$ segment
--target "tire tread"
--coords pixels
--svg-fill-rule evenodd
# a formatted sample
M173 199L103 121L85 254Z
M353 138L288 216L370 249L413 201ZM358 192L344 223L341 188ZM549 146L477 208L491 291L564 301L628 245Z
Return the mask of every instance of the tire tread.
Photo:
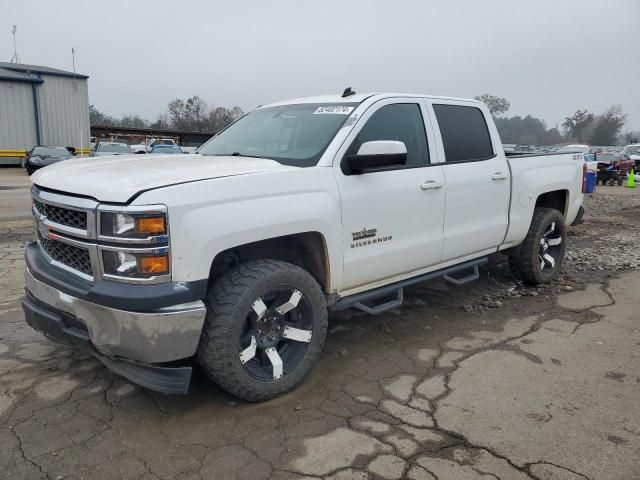
M517 254L509 257L509 262L510 268L514 276L529 285L536 285L544 283L548 283L556 276L560 269L564 255L566 240L566 233L563 215L557 210L551 208L541 207L536 207L534 211L531 225L525 239L520 246ZM562 236L562 247L560 258L557 262L557 267L550 276L542 274L538 266L538 259L539 239L547 225L552 221L559 222Z
M326 336L327 326L327 313L325 296L319 285L311 275L300 267L279 260L256 260L241 264L216 281L211 287L204 300L207 310L207 314L196 356L197 360L211 378L225 390L243 399L250 401L263 401L283 394L297 387L303 380L307 372L318 358ZM319 329L314 329L314 335L320 338L320 342L312 342L306 356L301 362L306 364L300 372L292 372L274 383L264 385L276 385L265 389L256 388L255 382L250 382L238 375L238 369L232 360L239 353L231 347L229 340L232 336L235 323L245 318L246 312L238 312L238 305L246 301L247 295L257 283L266 277L282 274L293 275L305 284L307 292L311 292L311 301L316 303L320 316Z

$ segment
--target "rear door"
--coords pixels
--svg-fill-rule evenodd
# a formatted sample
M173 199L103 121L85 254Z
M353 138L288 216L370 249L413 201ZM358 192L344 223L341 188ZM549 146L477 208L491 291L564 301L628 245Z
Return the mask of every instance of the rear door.
M430 162L430 148L435 143L429 117L425 115L422 98L394 98L378 101L365 111L337 154L334 167L341 199L343 232L344 270L343 289L348 290L375 283L384 284L399 276L439 263L442 249L445 191L442 167ZM395 168L353 175L347 174L341 166L347 155L357 152L362 143L376 140L395 140L404 142L407 149L407 165Z
M444 242L442 260L444 262L493 250L501 244L507 231L510 194L510 172L506 158L502 150L494 140L499 138L493 122L488 123L483 110L473 103L463 104L459 102L433 101L431 105L441 140L440 145L445 161L442 165L446 183L446 210L444 222Z

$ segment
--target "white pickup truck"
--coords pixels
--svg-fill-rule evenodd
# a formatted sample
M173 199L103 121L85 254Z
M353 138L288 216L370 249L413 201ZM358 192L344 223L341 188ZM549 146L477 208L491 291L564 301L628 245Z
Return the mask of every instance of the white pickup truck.
M565 248L566 228L582 215L584 164L582 154L505 156L495 124L485 105L476 101L408 94L356 94L348 90L344 94L300 99L263 106L236 121L201 147L197 154L148 158L126 156L71 160L39 170L33 177L33 211L39 239L26 247L26 294L23 304L27 323L54 339L89 349L109 368L148 388L168 393L187 392L194 358L214 381L236 396L252 401L267 400L297 387L317 360L326 336L328 309L358 308L374 314L401 305L403 287L440 276L458 284L477 278L477 268L489 254L501 251L508 255L514 275L528 284L550 282L559 271Z

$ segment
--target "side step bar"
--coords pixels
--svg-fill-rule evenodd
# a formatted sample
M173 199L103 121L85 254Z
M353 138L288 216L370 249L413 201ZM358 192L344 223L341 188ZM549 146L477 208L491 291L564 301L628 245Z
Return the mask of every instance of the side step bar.
M372 315L376 315L388 310L402 305L403 301L403 288L409 286L441 278L458 286L471 282L479 278L479 267L487 262L487 258L483 257L439 270L421 275L367 291L341 298L329 308L333 311L338 311L353 307ZM395 294L395 298L386 301L377 305L371 305L369 302L391 296ZM471 268L472 272L460 277L454 275L470 270Z
M368 305L362 302L356 302L352 307L360 310L372 315L377 315L387 310L401 306L403 303L403 288L396 289L396 298L380 304L373 306Z
M443 279L457 286L460 286L470 282L475 281L479 279L479 270L478 265L472 266L472 272L465 276L458 278L448 274L443 275Z

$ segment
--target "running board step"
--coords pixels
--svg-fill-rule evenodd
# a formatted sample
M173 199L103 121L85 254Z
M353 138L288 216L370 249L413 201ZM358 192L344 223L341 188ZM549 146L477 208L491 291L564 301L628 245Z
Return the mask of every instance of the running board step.
M395 293L397 297L381 304L372 306L366 304L362 302L358 302L353 305L353 307L371 315L377 315L393 308L400 307L403 303L403 288L398 288ZM371 299L375 301L375 298Z
M473 281L478 280L480 276L479 271L478 265L474 265L471 270L471 273L465 276L461 277L455 277L449 274L445 274L442 278L447 281L457 286L460 286Z
M349 308L357 308L368 313L375 315L392 308L402 305L403 301L403 288L409 286L442 278L456 285L462 285L479 278L479 267L487 262L487 257L482 257L436 271L431 272L363 292L340 298L328 307L333 311L337 311ZM379 300L388 296L396 294L396 298L386 302L371 306L367 302ZM462 278L454 275L458 275L463 274Z

